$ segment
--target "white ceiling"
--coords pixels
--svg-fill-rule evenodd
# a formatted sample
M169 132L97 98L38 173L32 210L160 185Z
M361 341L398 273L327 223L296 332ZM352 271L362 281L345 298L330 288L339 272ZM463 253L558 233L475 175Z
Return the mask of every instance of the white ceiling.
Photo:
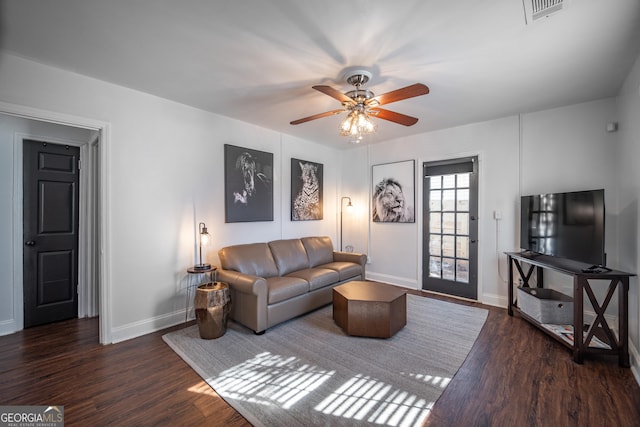
M352 88L343 79L345 70L358 65L374 74L366 88L380 94L418 82L428 85L431 94L391 104L384 108L420 118L411 128L378 119L378 133L369 139L370 143L453 126L616 95L640 48L640 0L566 0L563 11L526 25L523 0L327 0L321 1L273 0L0 0L0 48L36 61L156 95L284 133L336 147L349 145L337 132L340 116L328 117L292 127L289 121L341 107L338 101L310 88L317 84L328 84L343 92Z

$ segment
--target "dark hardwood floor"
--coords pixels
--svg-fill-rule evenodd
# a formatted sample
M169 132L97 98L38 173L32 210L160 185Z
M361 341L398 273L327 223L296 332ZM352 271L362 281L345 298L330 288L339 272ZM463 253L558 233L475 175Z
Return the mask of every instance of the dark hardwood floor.
M29 329L0 338L0 405L64 405L66 426L156 426L160 425L183 426L206 425L244 426L251 425L211 390L194 371L162 341L161 337L167 330L120 343L104 346L98 344L98 319L80 319ZM436 404L426 424L430 426L636 426L640 419L640 389L629 369L619 368L616 358L586 359L583 365L574 364L568 350L518 317L509 317L504 309L487 307L489 317L469 356Z

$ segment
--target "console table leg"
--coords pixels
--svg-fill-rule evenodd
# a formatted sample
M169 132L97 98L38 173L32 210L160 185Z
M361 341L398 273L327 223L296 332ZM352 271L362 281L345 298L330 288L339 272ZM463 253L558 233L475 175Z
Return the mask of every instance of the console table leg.
M582 352L578 351L579 350L574 349L573 354L573 361L578 364L583 364L584 360Z
M512 257L508 256L508 315L513 317L513 263L514 261Z
M578 276L574 276L574 329L573 352L573 361L581 365L583 362L583 353L584 346L583 327L584 323L583 298L583 279Z
M544 281L543 268L539 266L537 266L536 269L536 273L537 287L542 288L544 288Z
M626 368L630 368L628 333L628 301L629 277L627 276L620 279L620 285L618 289L619 321L619 339L620 343L619 365Z

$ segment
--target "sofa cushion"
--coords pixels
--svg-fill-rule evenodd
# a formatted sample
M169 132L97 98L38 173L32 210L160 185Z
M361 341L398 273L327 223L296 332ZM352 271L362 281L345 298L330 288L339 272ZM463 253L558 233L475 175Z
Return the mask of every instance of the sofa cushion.
M309 268L309 261L304 247L300 239L290 239L286 240L279 240L273 241L268 244L276 264L280 276L284 276L291 272L307 268Z
M301 295L308 293L309 289L309 283L303 279L295 277L276 277L278 276L266 279L268 290L268 304L273 304Z
M338 272L341 281L356 277L362 274L362 269L360 265L349 262L332 262L326 264L320 265L319 268L331 269Z
M306 269L295 271L287 275L289 277L297 277L306 280L309 284L309 290L311 291L339 282L339 273L335 270L320 268L309 268L311 269Z
M220 249L218 253L222 269L232 270L247 274L253 275L266 278L278 275L278 269L268 245L265 243L255 243L251 244L245 244L230 246Z
M325 236L321 237L305 237L301 239L303 245L306 250L309 261L309 267L315 267L324 264L329 263L333 261L333 246L330 238Z

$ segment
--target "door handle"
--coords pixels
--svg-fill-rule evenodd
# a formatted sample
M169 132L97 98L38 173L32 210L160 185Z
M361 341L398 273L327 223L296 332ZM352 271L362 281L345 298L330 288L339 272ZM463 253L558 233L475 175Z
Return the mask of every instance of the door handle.
M24 245L29 246L34 246L36 242L32 240L30 240L24 243L26 244Z

